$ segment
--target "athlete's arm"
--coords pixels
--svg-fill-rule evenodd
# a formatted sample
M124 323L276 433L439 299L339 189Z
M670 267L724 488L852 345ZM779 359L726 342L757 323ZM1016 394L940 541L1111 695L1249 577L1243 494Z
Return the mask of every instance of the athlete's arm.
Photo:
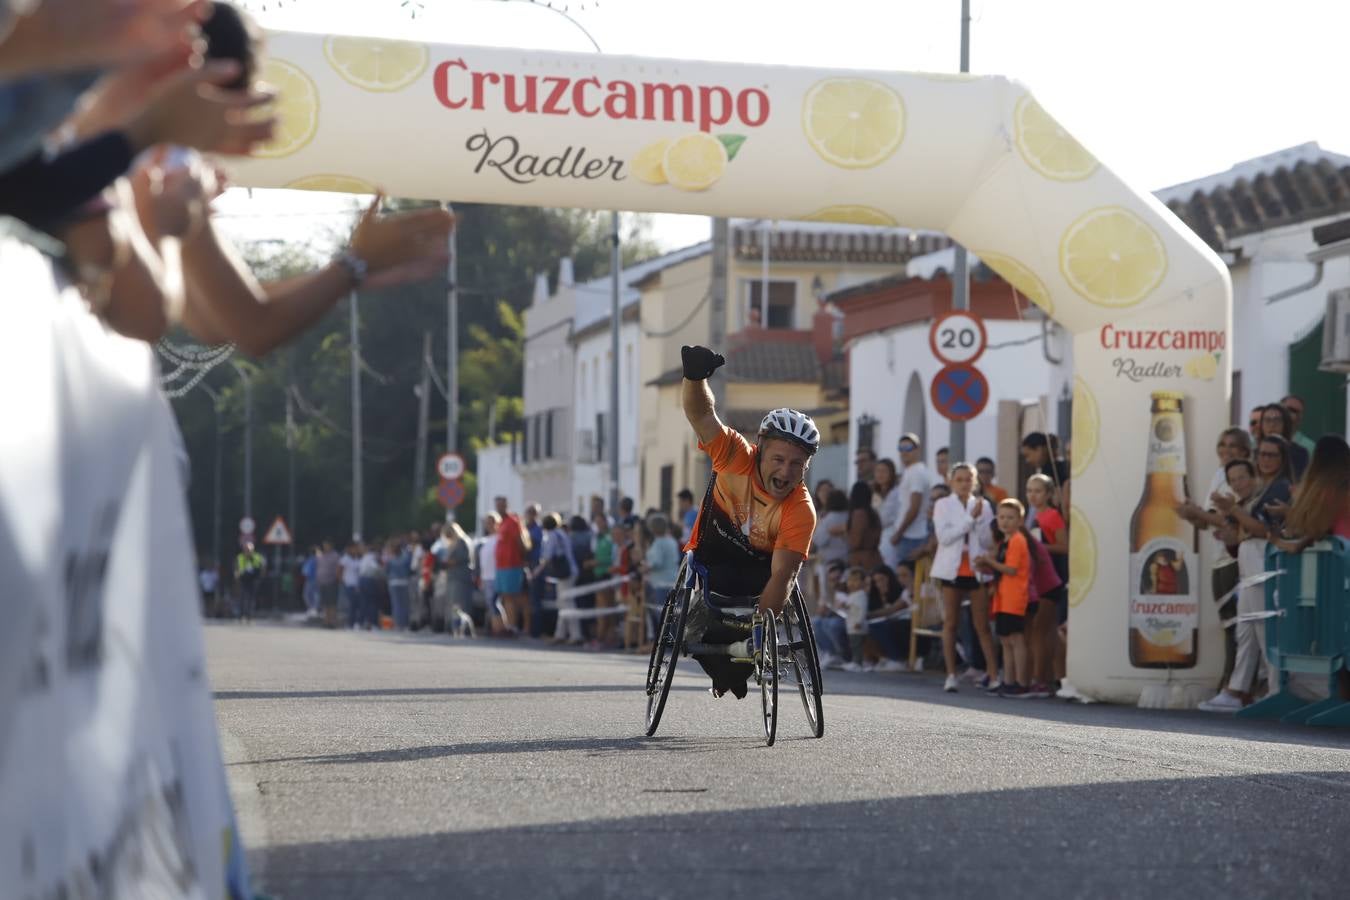
M702 444L710 443L723 433L723 425L716 414L714 397L706 381L725 361L723 357L704 347L698 346L684 346L681 351L684 379L682 386L682 409Z
M781 614L804 557L800 552L783 549L774 549L772 556L770 576L760 596L759 610Z

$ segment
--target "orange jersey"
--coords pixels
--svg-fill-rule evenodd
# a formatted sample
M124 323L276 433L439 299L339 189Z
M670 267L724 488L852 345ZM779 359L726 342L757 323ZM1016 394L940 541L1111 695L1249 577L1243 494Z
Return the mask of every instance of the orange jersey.
M999 576L992 607L993 613L1008 613L1021 616L1025 616L1029 600L1029 591L1031 572L1030 551L1025 537L1019 532L1015 532L1008 538L1003 564L1016 570L1016 574L1010 575L1004 574Z
M717 507L747 536L752 548L767 553L780 549L793 551L804 556L808 553L816 524L816 513L805 485L800 485L784 500L775 500L762 485L758 470L757 449L736 431L724 425L722 433L709 443L699 442L699 449L708 453L717 476L712 498ZM686 550L696 549L704 510L700 509Z

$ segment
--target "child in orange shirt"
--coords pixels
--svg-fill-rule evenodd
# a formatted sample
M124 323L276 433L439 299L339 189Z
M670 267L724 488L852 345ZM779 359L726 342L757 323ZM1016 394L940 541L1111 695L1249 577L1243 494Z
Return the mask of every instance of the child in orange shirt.
M1030 538L1024 526L1025 510L1019 501L1010 498L1000 502L997 509L997 527L1003 538L995 558L980 555L974 564L999 575L992 608L995 618L995 630L1003 649L1005 682L1000 689L1001 696L1021 698L1026 696L1029 681L1028 654L1025 631L1033 562L1030 550Z

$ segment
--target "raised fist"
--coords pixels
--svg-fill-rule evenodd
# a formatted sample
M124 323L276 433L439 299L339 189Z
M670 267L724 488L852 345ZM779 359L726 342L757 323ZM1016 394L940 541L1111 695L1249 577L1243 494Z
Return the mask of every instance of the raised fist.
M681 354L684 378L691 380L704 380L711 376L718 368L725 364L724 357L705 347L697 345L693 346L686 345L681 347Z

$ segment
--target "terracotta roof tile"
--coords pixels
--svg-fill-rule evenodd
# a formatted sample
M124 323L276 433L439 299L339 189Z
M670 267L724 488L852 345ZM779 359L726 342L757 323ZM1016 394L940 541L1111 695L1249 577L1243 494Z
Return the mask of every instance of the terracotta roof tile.
M1229 172L1159 191L1156 195L1213 249L1223 250L1232 239L1253 233L1350 212L1350 159L1310 144L1238 164Z
M727 356L726 376L729 381L767 383L818 383L821 379L821 368L812 345L808 343L767 341L750 342L729 352Z

